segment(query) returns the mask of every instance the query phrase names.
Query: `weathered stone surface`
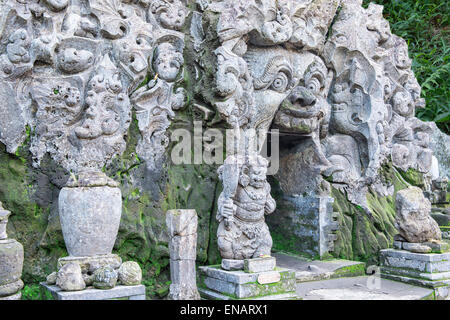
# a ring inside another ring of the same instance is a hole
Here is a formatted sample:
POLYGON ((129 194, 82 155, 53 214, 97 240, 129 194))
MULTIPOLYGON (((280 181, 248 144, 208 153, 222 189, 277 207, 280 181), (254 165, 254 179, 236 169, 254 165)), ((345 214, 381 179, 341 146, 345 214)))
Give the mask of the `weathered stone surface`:
POLYGON ((260 273, 257 280, 259 284, 267 284, 276 283, 280 281, 281 280, 281 276, 279 272, 275 271, 271 272, 264 272, 260 273))
POLYGON ((283 269, 277 270, 280 276, 280 280, 275 283, 259 284, 258 279, 262 274, 266 274, 267 272, 254 273, 250 274, 242 271, 228 271, 216 268, 208 267, 200 267, 200 287, 208 289, 220 294, 224 294, 230 296, 234 299, 239 299, 282 294, 295 292, 296 283, 294 271, 283 269))
POLYGON ((421 189, 416 187, 408 187, 410 188, 398 192, 396 198, 396 224, 399 231, 399 234, 409 242, 418 243, 434 240, 442 240, 441 232, 437 223, 430 215, 431 209, 431 204, 429 200, 425 198, 421 189))
POLYGON ((59 269, 63 266, 69 263, 75 263, 79 264, 83 273, 93 273, 99 268, 105 266, 110 266, 115 269, 118 269, 122 263, 122 259, 118 255, 114 254, 108 254, 106 255, 98 255, 87 257, 75 257, 69 256, 58 259, 57 269, 59 269))
POLYGON ((111 289, 107 290, 96 289, 91 287, 81 291, 71 291, 73 292, 62 291, 59 287, 55 286, 49 285, 43 282, 41 285, 52 294, 53 298, 57 300, 107 300, 118 299, 141 300, 145 300, 146 298, 144 285, 130 286, 117 286, 111 289))
POLYGON ((111 267, 107 266, 99 268, 95 271, 93 275, 94 275, 93 286, 98 289, 110 289, 114 288, 117 282, 118 278, 118 272, 111 267))
POLYGON ((298 195, 294 196, 285 196, 277 200, 277 208, 274 215, 267 216, 266 220, 273 235, 280 237, 287 242, 291 243, 293 247, 290 249, 294 252, 301 252, 313 257, 318 256, 322 257, 333 252, 336 238, 336 232, 339 228, 339 224, 336 220, 336 215, 333 210, 333 205, 334 199, 330 197, 302 196, 298 195))
POLYGON ((10 296, 0 297, 0 300, 21 300, 22 293, 20 292, 19 292, 15 294, 10 296))
POLYGON ((450 285, 450 253, 435 254, 437 253, 430 254, 416 253, 400 250, 387 249, 380 251, 381 276, 390 279, 404 282, 421 286, 429 287, 433 288, 450 285))
POLYGON ((24 286, 24 284, 22 280, 18 280, 18 281, 11 283, 10 283, 3 285, 0 286, 0 297, 3 297, 13 295, 20 291, 24 286))
MULTIPOLYGON (((91 275, 83 273, 83 275, 82 273, 83 279, 86 285, 86 287, 91 286, 92 286, 95 278, 94 274, 91 274, 91 275)), ((49 283, 47 282, 47 284, 51 284, 49 283)))
POLYGON ((132 261, 128 261, 123 263, 120 267, 118 271, 118 279, 122 285, 132 286, 134 285, 138 285, 141 283, 142 279, 142 271, 138 263, 132 261))
MULTIPOLYGON (((433 155, 437 158, 438 162, 439 170, 439 176, 443 178, 450 177, 450 136, 445 134, 436 127, 435 128, 430 138, 431 149, 433 150, 433 155)), ((435 126, 435 124, 432 125, 435 126)))
MULTIPOLYGON (((414 120, 414 109, 423 106, 419 88, 411 71, 405 43, 390 33, 388 22, 383 19, 380 6, 372 5, 363 9, 360 1, 200 1, 196 4, 183 1, 93 1, 87 6, 78 1, 28 3, 6 0, 1 2, 0 95, 5 103, 1 107, 0 139, 11 156, 2 151, 2 178, 14 182, 2 185, 1 196, 22 210, 15 232, 28 241, 27 246, 38 248, 27 262, 27 274, 41 276, 48 256, 54 262, 61 246, 58 218, 54 214, 57 206, 52 195, 62 185, 56 182, 67 176, 51 172, 71 170, 76 173, 83 167, 103 168, 119 178, 127 204, 118 248, 132 247, 132 251, 147 260, 148 245, 157 243, 158 263, 165 261, 167 252, 162 205, 182 202, 182 207, 202 207, 200 241, 199 255, 203 261, 216 260, 213 241, 206 241, 209 235, 209 215, 213 210, 214 190, 220 190, 209 168, 192 170, 199 178, 168 165, 164 153, 167 149, 170 123, 188 127, 193 119, 202 119, 204 126, 221 127, 235 123, 233 116, 238 118, 239 127, 268 129, 276 117, 279 128, 302 136, 304 141, 292 143, 298 155, 294 163, 284 162, 280 176, 293 179, 278 182, 295 189, 294 179, 307 191, 329 192, 321 172, 363 209, 351 218, 345 217, 341 223, 349 230, 357 230, 367 222, 370 213, 365 202, 369 193, 393 194, 392 186, 378 175, 380 166, 392 157, 398 168, 415 168, 425 172, 430 161, 427 139, 430 133, 428 126, 414 120), (310 166, 291 175, 287 170, 309 162, 310 166), (41 182, 49 177, 45 191, 35 184, 34 173, 41 182), (29 228, 40 231, 27 234, 24 221, 29 221, 29 228), (166 187, 168 175, 179 183, 166 187), (25 144, 18 158, 14 154, 24 140, 25 144), (32 159, 36 168, 29 167, 24 159, 32 159), (18 173, 17 179, 8 178, 8 172, 18 173), (130 121, 133 107, 137 122, 130 121), (185 113, 182 108, 187 100, 190 105, 185 113), (189 60, 183 72, 182 59, 189 60), (24 172, 33 172, 28 181, 24 172)), ((368 223, 376 240, 368 241, 358 232, 338 240, 349 249, 342 253, 345 257, 360 256, 390 244, 390 217, 381 215, 368 223), (383 226, 382 234, 372 227, 383 226)))
POLYGON ((195 264, 197 243, 197 228, 198 220, 196 210, 184 210, 178 209, 176 210, 169 210, 166 214, 166 222, 170 238, 169 246, 170 254, 170 265, 171 281, 169 299, 178 300, 199 300, 200 298, 196 284, 196 268, 195 264))
POLYGON ((59 274, 55 271, 56 272, 53 272, 49 275, 46 277, 46 283, 50 285, 52 285, 56 284, 57 278, 57 274, 59 274))
POLYGON ((426 245, 418 243, 403 242, 402 245, 402 249, 412 252, 417 253, 430 253, 432 250, 432 248, 426 245))
POLYGON ((86 285, 83 279, 81 269, 79 265, 75 263, 68 263, 61 268, 58 272, 56 281, 56 285, 62 289, 60 290, 67 291, 77 291, 85 289, 86 285))
POLYGON ((110 254, 114 245, 119 227, 122 208, 122 200, 120 188, 113 188, 106 186, 100 187, 91 187, 63 188, 60 193, 58 202, 59 208, 61 225, 67 250, 71 256, 89 256, 110 254))
POLYGON ((4 209, 1 202, 0 203, 0 240, 4 240, 7 239, 6 226, 8 222, 8 219, 11 213, 10 211, 4 209))
POLYGON ((218 209, 216 218, 220 222, 217 233, 219 250, 223 259, 245 259, 254 258, 264 255, 270 255, 272 244, 272 240, 264 216, 271 213, 275 210, 276 204, 270 193, 270 186, 266 179, 266 175, 268 164, 267 160, 258 154, 250 154, 245 157, 241 156, 229 156, 218 170, 219 176, 225 187, 218 200, 218 209))
POLYGON ((6 240, 0 240, 0 285, 3 285, 19 281, 21 277, 22 273, 24 254, 23 246, 20 243, 13 239, 8 239, 6 240))
POLYGON ((222 259, 221 266, 222 269, 230 271, 233 270, 243 270, 244 268, 244 260, 226 259, 222 259))
POLYGON ((245 259, 244 262, 244 271, 247 272, 252 273, 256 273, 275 270, 276 264, 276 258, 274 257, 265 257, 263 258, 245 259))

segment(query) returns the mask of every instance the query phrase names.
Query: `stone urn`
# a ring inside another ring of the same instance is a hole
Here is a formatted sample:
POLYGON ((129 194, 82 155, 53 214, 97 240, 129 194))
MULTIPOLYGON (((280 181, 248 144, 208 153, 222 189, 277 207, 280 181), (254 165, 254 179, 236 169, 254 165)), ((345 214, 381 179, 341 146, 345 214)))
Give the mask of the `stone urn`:
POLYGON ((60 192, 58 201, 59 207, 60 221, 67 250, 70 256, 80 257, 111 254, 119 228, 122 208, 122 201, 121 192, 118 187, 118 183, 106 176, 104 173, 95 171, 81 172, 78 176, 72 175, 65 186, 60 192))
POLYGON ((21 278, 23 266, 24 254, 23 246, 20 243, 13 239, 7 239, 6 228, 10 211, 3 209, 1 202, 0 203, 0 300, 17 300, 21 298, 21 294, 20 290, 24 287, 21 278))

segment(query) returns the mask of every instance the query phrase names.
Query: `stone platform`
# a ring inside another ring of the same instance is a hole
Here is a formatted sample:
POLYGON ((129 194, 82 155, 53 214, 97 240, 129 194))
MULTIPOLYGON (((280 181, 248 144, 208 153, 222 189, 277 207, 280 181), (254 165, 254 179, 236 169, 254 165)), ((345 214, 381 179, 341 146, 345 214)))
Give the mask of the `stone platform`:
POLYGON ((276 268, 271 271, 249 273, 241 270, 237 271, 229 271, 221 269, 219 265, 217 266, 207 266, 199 267, 199 283, 198 288, 201 296, 206 299, 227 300, 253 299, 258 300, 268 299, 274 300, 297 299, 296 288, 295 272, 291 270, 283 268, 276 268))
POLYGON ((365 301, 374 300, 432 300, 435 298, 433 289, 415 286, 404 283, 381 278, 375 281, 373 276, 356 276, 358 277, 343 278, 306 282, 297 284, 297 293, 301 300, 361 300, 365 301))
POLYGON ((328 260, 316 260, 312 261, 302 257, 280 252, 271 254, 276 258, 278 267, 290 269, 295 271, 296 279, 297 283, 315 281, 347 277, 365 276, 365 263, 362 262, 338 259, 328 260))
POLYGON ((128 286, 117 286, 111 289, 106 290, 96 289, 92 287, 88 287, 87 289, 79 291, 63 291, 57 286, 53 285, 49 285, 44 282, 42 282, 39 284, 51 293, 55 300, 113 300, 117 299, 130 300, 145 300, 146 298, 144 285, 128 286))
POLYGON ((450 286, 450 252, 442 253, 439 254, 435 253, 425 254, 408 252, 404 250, 388 249, 380 251, 381 276, 388 279, 395 280, 424 287, 428 287, 433 289, 446 287, 450 286))

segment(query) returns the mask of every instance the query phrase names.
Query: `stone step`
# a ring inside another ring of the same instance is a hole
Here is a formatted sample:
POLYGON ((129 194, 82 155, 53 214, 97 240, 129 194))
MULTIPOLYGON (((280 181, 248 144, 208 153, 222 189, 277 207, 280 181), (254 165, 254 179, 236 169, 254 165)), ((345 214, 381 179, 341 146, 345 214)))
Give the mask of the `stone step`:
MULTIPOLYGON (((202 299, 207 300, 234 300, 235 298, 204 288, 198 288, 199 292, 201 295, 202 299)), ((286 293, 274 295, 270 295, 258 297, 243 299, 241 300, 297 300, 299 299, 295 292, 288 292, 290 293, 286 293)))
POLYGON ((277 259, 277 266, 283 268, 287 268, 295 271, 297 283, 347 277, 353 277, 365 275, 365 263, 361 262, 337 259, 331 260, 322 260, 310 261, 305 258, 280 252, 271 254, 277 259))
POLYGON ((435 293, 433 289, 419 287, 395 281, 380 278, 373 276, 360 276, 358 277, 342 278, 336 279, 297 283, 297 294, 300 299, 307 300, 430 300, 435 298, 435 293))

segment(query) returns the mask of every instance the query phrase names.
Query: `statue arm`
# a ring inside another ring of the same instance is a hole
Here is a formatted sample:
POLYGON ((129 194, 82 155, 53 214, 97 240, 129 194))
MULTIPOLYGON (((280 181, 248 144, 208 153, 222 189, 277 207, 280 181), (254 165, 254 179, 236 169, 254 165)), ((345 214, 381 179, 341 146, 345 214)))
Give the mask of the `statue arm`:
POLYGON ((231 218, 234 214, 235 207, 232 199, 226 199, 223 192, 222 192, 219 197, 218 202, 218 208, 216 216, 216 219, 220 222, 226 218, 231 218))

